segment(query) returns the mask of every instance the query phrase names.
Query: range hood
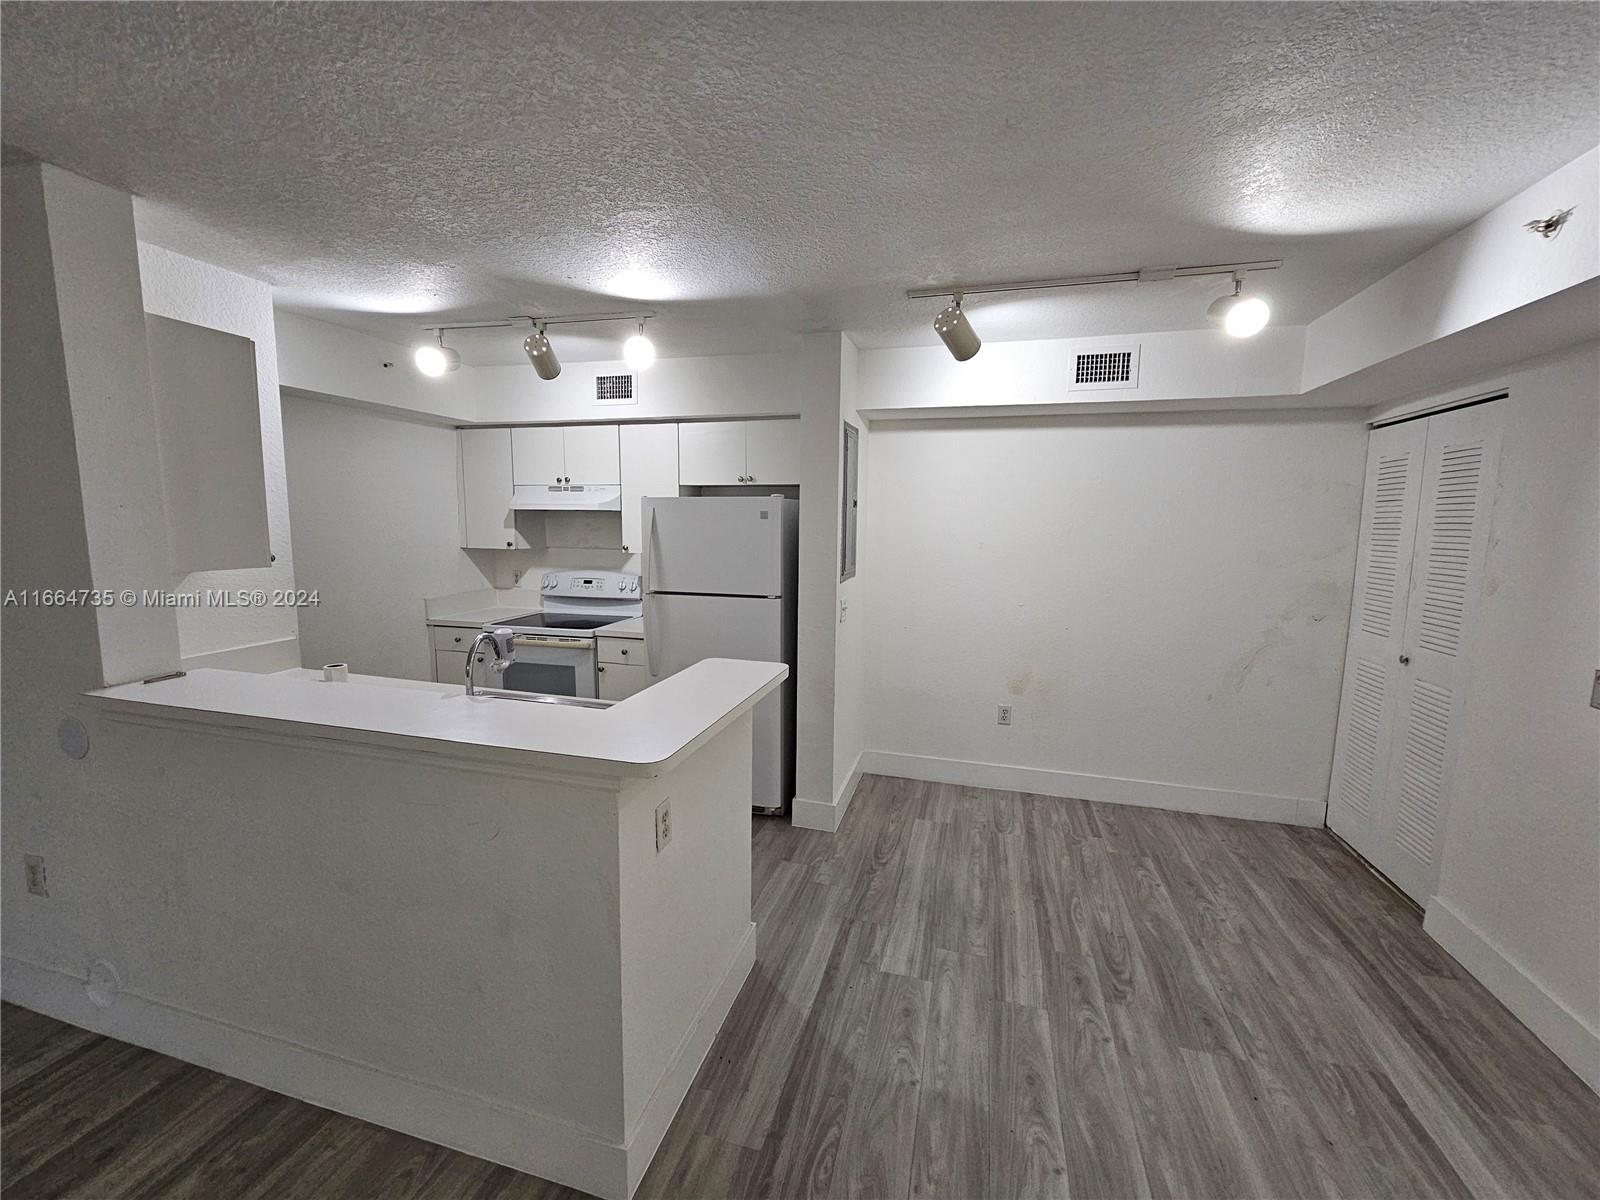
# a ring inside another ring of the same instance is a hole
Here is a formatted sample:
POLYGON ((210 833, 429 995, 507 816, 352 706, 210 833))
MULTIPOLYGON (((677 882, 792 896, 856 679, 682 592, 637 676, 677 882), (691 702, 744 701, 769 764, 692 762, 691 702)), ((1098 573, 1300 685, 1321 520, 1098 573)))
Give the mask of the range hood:
POLYGON ((587 485, 523 485, 514 487, 511 508, 520 511, 621 511, 621 490, 619 484, 591 484, 587 485))

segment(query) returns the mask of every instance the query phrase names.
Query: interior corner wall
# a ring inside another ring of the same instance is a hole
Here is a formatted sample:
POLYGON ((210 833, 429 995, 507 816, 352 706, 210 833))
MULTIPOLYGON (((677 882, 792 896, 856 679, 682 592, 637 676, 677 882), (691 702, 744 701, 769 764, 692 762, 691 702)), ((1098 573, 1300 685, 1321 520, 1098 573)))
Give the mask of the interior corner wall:
POLYGON ((838 575, 837 552, 841 360, 843 337, 838 333, 813 333, 803 337, 794 377, 801 415, 798 634, 796 673, 796 792, 794 808, 796 824, 811 824, 816 812, 831 817, 833 811, 835 635, 838 575))
MULTIPOLYGON (((46 164, 33 163, 6 167, 7 234, 26 242, 29 273, 46 272, 49 278, 25 278, 19 285, 29 302, 53 306, 30 317, 57 348, 66 391, 9 400, 42 407, 69 406, 71 446, 53 449, 50 458, 73 457, 73 473, 44 477, 34 463, 17 463, 19 474, 35 483, 20 508, 7 509, 7 520, 28 520, 27 509, 60 502, 67 479, 75 479, 92 587, 118 596, 118 602, 93 608, 98 635, 100 683, 121 683, 178 668, 178 629, 171 610, 122 599, 124 593, 171 589, 174 579, 167 533, 131 201, 125 194, 46 164)), ((49 638, 33 644, 58 646, 57 658, 87 653, 91 647, 49 638)), ((8 341, 5 355, 23 358, 25 379, 35 348, 8 341)), ((28 587, 67 588, 41 562, 42 573, 28 587)))
POLYGON ((422 599, 490 585, 460 542, 457 520, 457 435, 454 428, 408 419, 403 415, 286 394, 281 404, 298 588, 315 591, 321 602, 300 611, 299 634, 303 666, 345 661, 357 673, 413 679, 433 678, 432 656, 422 599))
POLYGON ((1357 413, 1286 412, 879 422, 873 428, 870 466, 873 635, 867 648, 868 765, 881 773, 1320 825, 1325 809, 1350 602, 1368 431, 1357 413), (1000 704, 1013 709, 1009 728, 996 723, 1000 704))
POLYGON ((1462 722, 1437 896, 1429 907, 1427 928, 1586 1080, 1600 1091, 1600 713, 1589 705, 1594 670, 1600 666, 1600 341, 1534 360, 1454 389, 1442 400, 1507 386, 1497 489, 1480 601, 1471 635, 1462 722))
MULTIPOLYGON (((870 510, 869 481, 869 429, 858 413, 858 350, 846 335, 842 343, 840 382, 840 479, 835 488, 834 505, 842 525, 843 456, 842 451, 843 422, 848 422, 858 430, 857 569, 854 577, 837 584, 838 611, 835 635, 835 684, 833 798, 835 806, 847 806, 865 746, 865 699, 869 574, 873 567, 870 548, 865 545, 870 510)), ((841 532, 836 533, 836 554, 841 532)))
MULTIPOLYGON (((190 573, 177 581, 182 591, 261 589, 269 594, 293 591, 295 584, 278 383, 278 361, 271 287, 265 283, 143 241, 137 245, 144 308, 148 312, 250 339, 254 343, 269 535, 275 561, 268 568, 190 573)), ((297 611, 293 606, 210 606, 177 609, 180 648, 185 665, 230 665, 229 652, 262 655, 271 647, 270 662, 280 668, 299 664, 297 611)))

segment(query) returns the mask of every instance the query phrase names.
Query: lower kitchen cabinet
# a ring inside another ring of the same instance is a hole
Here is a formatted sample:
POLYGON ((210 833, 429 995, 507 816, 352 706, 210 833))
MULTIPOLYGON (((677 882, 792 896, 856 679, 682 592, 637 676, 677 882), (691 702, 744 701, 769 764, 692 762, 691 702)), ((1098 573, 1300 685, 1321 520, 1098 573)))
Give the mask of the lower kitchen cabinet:
POLYGON ((616 701, 624 699, 650 686, 651 681, 648 669, 643 665, 626 665, 615 663, 600 663, 598 669, 597 691, 599 699, 616 701))
MULTIPOLYGON (((467 652, 434 649, 433 653, 434 671, 434 678, 436 682, 460 685, 464 686, 467 652)), ((477 657, 477 663, 482 664, 486 657, 480 653, 477 657)))

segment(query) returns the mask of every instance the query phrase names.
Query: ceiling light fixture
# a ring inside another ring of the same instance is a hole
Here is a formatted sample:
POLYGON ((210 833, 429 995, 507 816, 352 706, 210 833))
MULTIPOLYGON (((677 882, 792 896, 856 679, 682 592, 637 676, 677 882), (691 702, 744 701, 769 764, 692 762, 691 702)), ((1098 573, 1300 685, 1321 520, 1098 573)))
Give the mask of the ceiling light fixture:
POLYGON ((1238 338, 1250 337, 1260 332, 1270 320, 1270 307, 1264 298, 1257 296, 1243 296, 1243 273, 1236 273, 1233 278, 1233 288, 1230 293, 1214 301, 1207 309, 1207 317, 1220 324, 1229 335, 1238 338))
POLYGON ((627 366, 635 372, 647 370, 654 364, 657 354, 654 344, 644 333, 645 323, 640 319, 637 333, 626 340, 623 346, 623 359, 627 366))
POLYGON ((638 333, 628 338, 622 349, 624 359, 633 371, 645 371, 656 359, 656 347, 644 334, 644 322, 656 315, 654 311, 633 311, 629 312, 536 316, 521 314, 491 320, 425 326, 439 338, 438 346, 423 346, 416 351, 416 366, 426 374, 437 376, 460 365, 459 354, 443 346, 444 331, 508 328, 527 322, 533 326, 533 331, 524 340, 522 346, 535 370, 543 380, 554 380, 561 372, 561 366, 545 329, 551 325, 627 321, 638 322, 638 333))
POLYGON ((442 330, 434 329, 438 344, 418 346, 414 352, 414 362, 418 370, 426 376, 437 377, 460 367, 460 356, 457 350, 444 346, 442 330))
POLYGON ((934 329, 956 361, 963 362, 972 358, 981 347, 981 341, 962 309, 962 295, 958 293, 952 297, 952 302, 937 315, 932 323, 934 329))
POLYGON ((561 366, 542 324, 536 324, 534 331, 524 339, 523 347, 539 377, 547 381, 557 378, 561 371, 561 366))
POLYGON ((975 355, 982 344, 963 311, 962 299, 965 295, 1020 291, 1036 291, 1115 283, 1160 282, 1182 277, 1229 275, 1235 278, 1235 291, 1212 305, 1207 314, 1218 313, 1225 329, 1235 337, 1249 337, 1263 329, 1270 318, 1270 309, 1264 298, 1241 296, 1243 276, 1246 272, 1274 270, 1283 266, 1282 259, 1250 262, 1193 266, 1148 268, 1096 275, 915 289, 905 292, 908 299, 950 297, 952 302, 936 316, 933 327, 957 361, 966 361, 975 355))

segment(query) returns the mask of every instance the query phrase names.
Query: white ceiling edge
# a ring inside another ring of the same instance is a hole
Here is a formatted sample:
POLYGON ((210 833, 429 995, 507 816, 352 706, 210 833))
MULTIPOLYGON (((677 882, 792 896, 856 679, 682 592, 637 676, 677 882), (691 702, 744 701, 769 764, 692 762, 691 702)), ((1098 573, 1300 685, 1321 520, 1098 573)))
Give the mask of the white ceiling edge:
MULTIPOLYGON (((1273 327, 1242 343, 1211 330, 1147 332, 1111 337, 994 342, 968 363, 955 363, 939 345, 858 350, 857 410, 867 419, 1104 412, 1115 405, 1138 411, 1217 409, 1329 407, 1366 408, 1430 388, 1438 388, 1507 363, 1600 335, 1592 284, 1600 275, 1600 214, 1581 200, 1600 191, 1600 148, 1569 163, 1306 327, 1273 327), (1139 387, 1064 399, 1073 354, 1086 349, 1135 344, 1142 348, 1139 387), (1577 206, 1559 237, 1544 240, 1523 226, 1552 207, 1577 206)), ((465 365, 442 380, 426 380, 411 368, 409 350, 314 318, 284 313, 279 339, 281 383, 302 393, 341 397, 466 424, 515 421, 667 419, 799 411, 791 352, 666 359, 641 377, 641 396, 648 400, 654 378, 664 403, 602 408, 591 403, 593 377, 627 369, 616 361, 572 364, 555 386, 538 384, 526 367, 465 365)))

